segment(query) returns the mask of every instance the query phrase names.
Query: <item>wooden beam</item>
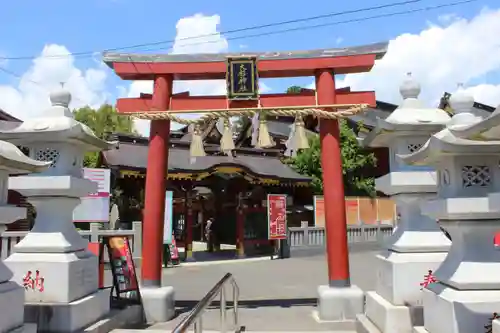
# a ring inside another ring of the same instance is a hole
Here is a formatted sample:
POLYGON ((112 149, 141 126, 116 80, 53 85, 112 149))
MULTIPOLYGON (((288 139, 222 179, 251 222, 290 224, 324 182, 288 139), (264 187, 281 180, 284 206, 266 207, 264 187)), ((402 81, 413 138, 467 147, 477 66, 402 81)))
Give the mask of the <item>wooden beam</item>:
MULTIPOLYGON (((203 110, 224 109, 228 107, 228 104, 226 96, 189 96, 184 93, 172 95, 171 104, 171 109, 176 111, 189 110, 203 110)), ((314 92, 305 91, 298 94, 265 94, 260 96, 260 102, 262 107, 275 107, 277 108, 287 106, 305 106, 316 105, 316 98, 314 92)), ((117 102, 117 109, 119 113, 128 113, 150 111, 164 111, 162 110, 154 110, 151 103, 152 99, 151 95, 143 95, 142 98, 120 98, 117 102)), ((371 91, 352 92, 343 90, 338 90, 336 96, 336 104, 368 104, 372 107, 376 107, 375 93, 371 91)), ((229 107, 234 108, 257 107, 257 101, 231 101, 229 107)))
MULTIPOLYGON (((257 65, 260 78, 300 77, 309 76, 313 76, 318 69, 329 69, 334 70, 336 74, 344 74, 369 72, 374 65, 377 54, 360 54, 360 55, 338 56, 340 57, 276 59, 270 60, 259 60, 257 65)), ((113 68, 117 75, 126 80, 151 80, 155 75, 169 74, 174 75, 176 80, 221 80, 226 78, 227 65, 225 61, 219 61, 215 62, 113 62, 113 68)))

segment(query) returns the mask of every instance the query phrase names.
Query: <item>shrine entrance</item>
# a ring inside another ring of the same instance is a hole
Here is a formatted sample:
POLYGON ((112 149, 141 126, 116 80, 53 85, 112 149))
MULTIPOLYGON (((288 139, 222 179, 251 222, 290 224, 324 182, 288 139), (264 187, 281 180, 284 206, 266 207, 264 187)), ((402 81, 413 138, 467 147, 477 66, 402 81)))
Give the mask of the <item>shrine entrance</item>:
MULTIPOLYGON (((254 145, 264 150, 272 148, 275 144, 270 137, 266 123, 269 117, 286 115, 296 118, 291 147, 293 151, 308 148, 307 140, 304 135, 303 118, 309 116, 319 119, 325 206, 325 220, 327 247, 328 280, 330 287, 350 287, 346 218, 338 119, 350 116, 376 105, 375 94, 370 91, 352 92, 348 88, 336 89, 335 75, 366 72, 372 68, 376 59, 380 59, 386 52, 387 43, 349 48, 317 50, 312 51, 233 54, 172 55, 168 54, 144 55, 113 53, 104 53, 104 62, 113 69, 118 76, 125 80, 154 80, 154 94, 143 94, 138 98, 122 98, 117 101, 117 108, 120 114, 151 120, 145 194, 143 237, 149 241, 144 242, 142 268, 142 282, 144 286, 161 287, 161 255, 166 182, 165 174, 168 169, 170 126, 172 121, 193 127, 192 137, 190 145, 191 163, 210 163, 212 155, 225 154, 228 160, 237 159, 232 134, 227 125, 229 117, 246 115, 253 119, 252 129, 258 133, 254 145), (306 77, 315 77, 316 90, 305 90, 297 94, 259 94, 258 78, 306 77), (227 79, 227 96, 190 96, 188 92, 172 93, 173 80, 214 80, 227 79), (210 152, 201 139, 201 125, 218 117, 225 124, 219 151, 210 152), (199 113, 200 118, 192 120, 183 119, 179 115, 199 113)), ((238 239, 239 247, 243 239, 238 239)), ((175 159, 169 163, 178 163, 175 159)))

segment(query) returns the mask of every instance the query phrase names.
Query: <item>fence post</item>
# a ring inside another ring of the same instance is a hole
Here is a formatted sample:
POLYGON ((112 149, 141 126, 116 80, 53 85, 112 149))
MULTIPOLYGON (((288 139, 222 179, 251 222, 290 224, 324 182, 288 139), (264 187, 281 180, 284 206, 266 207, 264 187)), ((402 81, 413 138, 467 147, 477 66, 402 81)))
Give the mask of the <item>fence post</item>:
POLYGON ((385 237, 383 237, 381 221, 379 221, 377 225, 377 243, 382 244, 383 238, 385 237))
POLYGON ((309 244, 309 230, 308 221, 301 221, 301 225, 303 241, 303 246, 308 246, 309 244))
POLYGON ((361 242, 365 242, 368 241, 369 237, 369 232, 366 230, 368 229, 366 224, 362 223, 364 224, 360 224, 360 230, 361 242))
POLYGON ((140 221, 136 221, 132 222, 132 228, 134 237, 133 242, 133 256, 134 260, 138 258, 138 261, 142 260, 142 222, 140 221))
POLYGON ((98 223, 90 223, 90 242, 94 243, 98 243, 99 241, 99 230, 100 224, 98 223))

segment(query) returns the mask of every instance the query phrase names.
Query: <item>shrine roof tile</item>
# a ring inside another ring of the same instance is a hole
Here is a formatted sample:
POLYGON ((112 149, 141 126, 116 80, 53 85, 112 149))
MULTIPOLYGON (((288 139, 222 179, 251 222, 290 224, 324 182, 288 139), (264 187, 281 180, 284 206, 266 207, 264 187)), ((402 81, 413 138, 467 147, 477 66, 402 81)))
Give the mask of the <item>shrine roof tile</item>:
MULTIPOLYGON (((175 145, 169 149, 168 170, 171 173, 195 173, 208 172, 214 170, 218 167, 231 166, 238 166, 250 173, 258 176, 293 181, 311 181, 310 177, 304 176, 297 173, 288 166, 282 163, 276 156, 244 155, 239 153, 233 158, 225 156, 216 156, 212 155, 203 157, 197 157, 194 163, 190 163, 190 158, 188 146, 184 147, 175 145)), ((117 167, 131 169, 146 169, 147 165, 147 161, 148 147, 142 144, 124 143, 120 143, 118 148, 102 152, 107 165, 117 167)))

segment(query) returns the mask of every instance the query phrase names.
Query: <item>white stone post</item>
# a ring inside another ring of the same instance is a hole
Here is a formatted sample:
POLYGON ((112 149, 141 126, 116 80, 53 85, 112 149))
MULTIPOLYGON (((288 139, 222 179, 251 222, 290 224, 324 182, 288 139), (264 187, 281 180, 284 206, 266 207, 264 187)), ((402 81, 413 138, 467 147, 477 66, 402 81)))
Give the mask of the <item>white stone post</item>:
POLYGON ((96 191, 97 184, 82 177, 83 156, 86 151, 94 151, 110 147, 108 143, 97 138, 88 127, 76 121, 68 107, 72 96, 64 90, 51 94, 52 107, 47 110, 44 117, 28 119, 15 130, 0 132, 0 138, 30 149, 30 156, 37 160, 49 162, 50 168, 38 175, 23 176, 10 178, 9 188, 18 191, 36 208, 36 220, 32 229, 15 248, 15 252, 5 261, 14 274, 14 280, 20 283, 28 278, 36 275, 40 284, 26 291, 25 317, 28 321, 37 323, 40 330, 55 332, 72 332, 80 330, 95 322, 109 312, 109 290, 98 290, 98 258, 87 250, 87 243, 76 230, 73 223, 73 210, 80 202, 80 198, 96 191))
POLYGON ((484 121, 472 113, 474 99, 462 90, 450 97, 450 105, 456 113, 447 128, 432 136, 423 149, 413 154, 401 157, 406 163, 434 165, 437 169, 438 187, 438 198, 422 204, 423 213, 439 221, 449 233, 453 242, 448 255, 434 275, 438 282, 428 285, 423 291, 424 317, 424 327, 416 328, 416 332, 443 333, 459 333, 486 332, 486 327, 490 325, 494 313, 500 311, 500 252, 494 248, 493 237, 500 229, 500 170, 499 166, 500 146, 500 115, 498 111, 484 121))
POLYGON ((403 84, 400 89, 404 101, 395 111, 384 120, 379 119, 376 128, 368 134, 363 143, 372 147, 389 147, 391 173, 376 179, 376 189, 391 196, 396 203, 400 218, 397 228, 387 242, 385 251, 376 256, 378 262, 376 291, 366 292, 366 314, 357 316, 357 332, 411 333, 415 323, 422 323, 421 283, 429 270, 435 270, 444 259, 450 246, 450 242, 442 232, 436 221, 422 215, 420 208, 420 204, 435 196, 437 188, 435 176, 435 172, 427 167, 410 167, 397 159, 397 154, 406 154, 418 151, 432 134, 442 129, 450 119, 449 115, 441 109, 425 108, 418 99, 421 87, 409 77, 403 84))
MULTIPOLYGON (((7 204, 9 174, 28 173, 42 170, 49 166, 45 163, 39 162, 30 159, 23 155, 21 151, 11 144, 0 140, 0 236, 6 229, 5 225, 26 217, 26 208, 11 206, 7 204)), ((24 312, 25 288, 18 283, 11 281, 13 274, 11 270, 0 259, 0 332, 29 332, 28 328, 24 324, 24 312)), ((36 327, 31 327, 31 331, 36 332, 36 327)), ((32 282, 37 282, 33 279, 32 282)))

